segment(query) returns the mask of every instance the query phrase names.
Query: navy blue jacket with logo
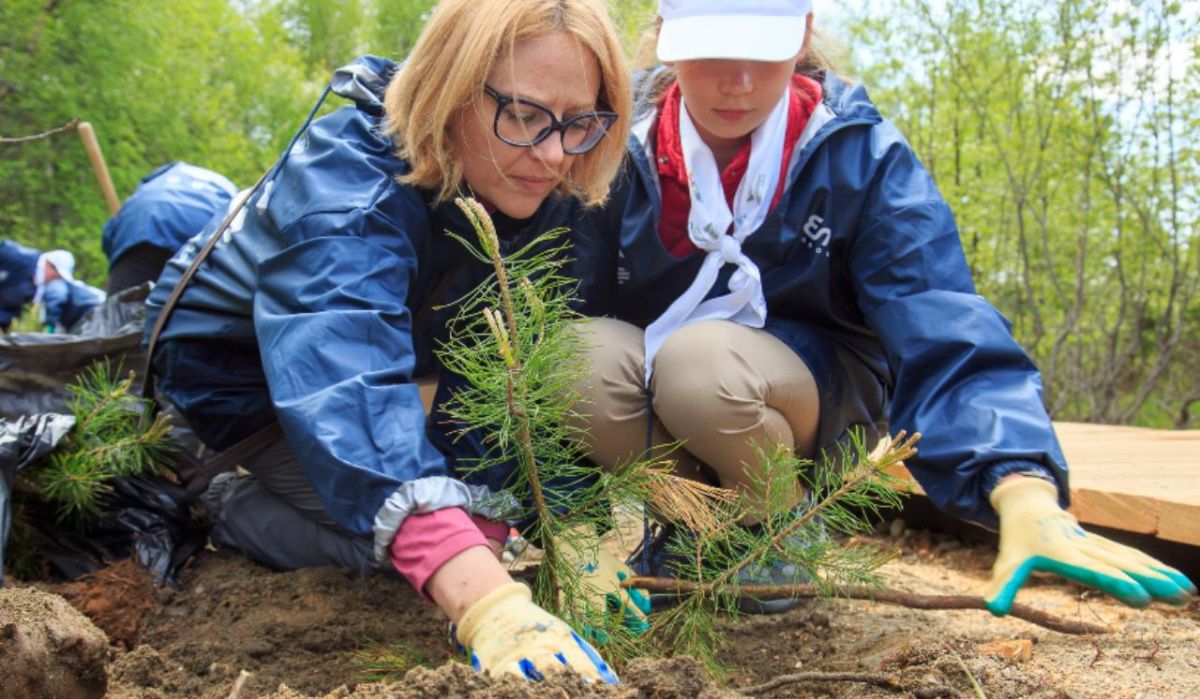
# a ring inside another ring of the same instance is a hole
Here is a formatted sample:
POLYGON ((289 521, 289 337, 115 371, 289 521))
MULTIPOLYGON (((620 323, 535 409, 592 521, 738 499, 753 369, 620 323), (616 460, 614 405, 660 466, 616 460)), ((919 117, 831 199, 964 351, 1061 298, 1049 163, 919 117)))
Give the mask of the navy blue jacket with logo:
MULTIPOLYGON (((822 365, 813 369, 822 391, 821 445, 829 446, 856 424, 871 433, 889 423, 891 431, 920 432, 919 453, 906 464, 936 505, 957 517, 995 527, 997 518, 986 497, 1001 476, 1016 472, 1041 473, 1056 480, 1066 504, 1067 468, 1042 400, 1042 381, 1036 368, 1012 336, 1008 321, 975 290, 951 211, 930 176, 893 124, 882 118, 863 90, 828 74, 823 79, 823 96, 795 148, 781 201, 742 248, 760 269, 769 312, 767 329, 822 365)), ((661 244, 657 226, 661 202, 653 156, 654 106, 642 95, 631 138, 627 167, 596 227, 610 233, 607 242, 590 244, 586 259, 594 313, 614 316, 645 327, 692 283, 704 255, 675 258, 661 244)), ((723 293, 731 264, 709 294, 723 293)))
MULTIPOLYGON (((438 371, 432 351, 451 311, 430 306, 455 300, 492 272, 443 231, 451 230, 471 241, 476 236, 453 203, 433 205, 431 192, 395 182, 408 168, 383 130, 382 95, 396 65, 368 56, 336 73, 332 91, 356 102, 312 122, 243 208, 182 295, 161 335, 153 360, 160 388, 208 446, 221 451, 277 420, 331 517, 353 533, 374 535, 379 559, 405 516, 455 505, 498 520, 515 514, 503 488, 508 474, 501 469, 461 476, 456 460, 479 455, 479 441, 454 442, 433 420, 428 426, 414 378, 438 371)), ((583 210, 578 200, 552 195, 528 221, 494 216, 504 250, 516 250, 550 229, 573 225, 583 210)), ((223 216, 219 216, 171 258, 147 302, 147 339, 168 296, 223 216)), ((441 377, 439 400, 454 386, 455 377, 441 377)))

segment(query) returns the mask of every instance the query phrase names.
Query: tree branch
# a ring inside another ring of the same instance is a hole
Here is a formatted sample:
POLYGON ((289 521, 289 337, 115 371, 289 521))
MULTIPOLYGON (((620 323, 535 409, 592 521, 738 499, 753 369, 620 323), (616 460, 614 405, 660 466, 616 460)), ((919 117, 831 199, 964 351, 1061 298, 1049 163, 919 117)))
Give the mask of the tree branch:
MULTIPOLYGON (((876 588, 864 586, 838 586, 833 588, 832 596, 853 599, 866 600, 925 610, 961 610, 970 609, 987 610, 983 597, 966 595, 932 595, 912 593, 886 588, 876 588)), ((1097 625, 1067 620, 1025 605, 1014 604, 1009 615, 1058 632, 1075 635, 1108 633, 1108 629, 1097 625)), ((735 587, 739 595, 760 600, 827 597, 817 586, 811 584, 769 585, 740 584, 735 587)), ((620 583, 625 588, 635 588, 651 592, 671 592, 686 594, 698 591, 701 585, 687 581, 656 577, 631 577, 620 583)))
POLYGON ((793 683, 810 682, 828 682, 841 681, 866 683, 897 691, 908 691, 908 687, 885 675, 879 674, 843 672, 806 672, 778 676, 764 683, 747 687, 735 688, 738 693, 751 695, 764 693, 793 683))
POLYGON ((46 138, 55 134, 78 128, 79 118, 74 118, 60 126, 40 133, 19 137, 0 137, 0 144, 17 144, 46 138))

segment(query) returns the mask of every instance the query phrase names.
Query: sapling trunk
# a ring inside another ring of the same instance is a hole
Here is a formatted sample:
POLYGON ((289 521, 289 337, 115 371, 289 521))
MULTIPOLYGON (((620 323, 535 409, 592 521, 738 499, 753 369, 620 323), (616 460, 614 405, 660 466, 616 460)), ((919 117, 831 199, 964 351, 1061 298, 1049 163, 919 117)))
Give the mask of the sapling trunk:
MULTIPOLYGON (((523 352, 508 276, 494 227, 486 211, 477 200, 459 198, 455 202, 472 223, 493 266, 503 318, 496 318, 495 309, 483 309, 504 361, 508 366, 507 389, 507 402, 510 413, 516 419, 522 462, 531 492, 537 517, 541 522, 549 522, 552 518, 543 490, 532 438, 532 434, 525 406, 527 399, 522 360, 523 352), (507 325, 507 333, 501 329, 507 325)), ((552 610, 557 608, 561 593, 556 572, 560 565, 553 536, 547 536, 541 542, 545 557, 550 591, 550 603, 552 610)), ((532 299, 537 299, 530 291, 527 296, 532 299)))

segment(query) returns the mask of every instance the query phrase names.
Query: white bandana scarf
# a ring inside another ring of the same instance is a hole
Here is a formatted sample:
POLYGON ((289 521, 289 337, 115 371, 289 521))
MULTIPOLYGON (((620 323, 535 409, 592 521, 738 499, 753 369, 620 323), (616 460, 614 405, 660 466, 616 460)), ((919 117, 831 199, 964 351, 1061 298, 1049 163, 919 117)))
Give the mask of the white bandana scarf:
POLYGON ((645 331, 645 381, 649 387, 655 354, 671 334, 686 324, 711 319, 731 320, 751 327, 763 327, 767 313, 759 269, 741 250, 742 242, 760 226, 768 214, 778 183, 785 142, 790 95, 786 90, 766 121, 752 133, 749 163, 734 197, 732 212, 727 202, 715 158, 698 133, 682 100, 679 111, 679 130, 691 201, 688 228, 689 239, 707 254, 694 281, 645 331), (728 294, 705 300, 724 264, 735 264, 739 268, 730 276, 728 294), (733 231, 726 235, 732 223, 733 231))

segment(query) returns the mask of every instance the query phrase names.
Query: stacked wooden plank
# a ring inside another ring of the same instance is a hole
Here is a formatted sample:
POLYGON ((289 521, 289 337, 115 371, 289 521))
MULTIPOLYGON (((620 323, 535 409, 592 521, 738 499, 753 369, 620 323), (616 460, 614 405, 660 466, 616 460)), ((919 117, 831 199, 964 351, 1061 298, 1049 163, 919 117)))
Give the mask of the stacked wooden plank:
POLYGON ((1082 522, 1156 536, 1161 539, 1200 546, 1200 430, 1179 431, 1073 423, 1056 423, 1056 428, 1071 472, 1072 510, 1082 522))
MULTIPOLYGON (((1078 423, 1056 422, 1055 427, 1069 467, 1072 511, 1082 523, 1150 535, 1168 541, 1200 546, 1200 430, 1166 430, 1078 423)), ((911 479, 907 471, 901 468, 895 472, 911 479)))

